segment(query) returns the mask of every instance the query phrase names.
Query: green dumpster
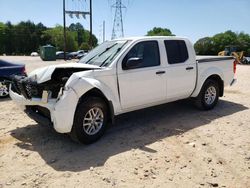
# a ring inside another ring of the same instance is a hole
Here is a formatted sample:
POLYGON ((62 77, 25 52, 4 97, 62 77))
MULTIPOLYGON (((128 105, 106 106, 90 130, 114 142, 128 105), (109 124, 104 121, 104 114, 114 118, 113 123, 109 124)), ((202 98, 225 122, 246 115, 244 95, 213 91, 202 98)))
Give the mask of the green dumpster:
POLYGON ((52 61, 56 60, 56 48, 54 46, 50 45, 48 45, 40 47, 40 56, 43 61, 52 61))

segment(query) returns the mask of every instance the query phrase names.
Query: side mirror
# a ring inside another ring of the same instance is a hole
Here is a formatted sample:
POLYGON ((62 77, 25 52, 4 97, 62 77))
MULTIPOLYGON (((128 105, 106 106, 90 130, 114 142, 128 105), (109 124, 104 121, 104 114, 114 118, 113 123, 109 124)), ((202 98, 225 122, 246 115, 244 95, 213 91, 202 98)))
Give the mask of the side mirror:
POLYGON ((142 63, 142 59, 137 57, 132 57, 134 58, 129 58, 125 64, 124 69, 127 69, 125 70, 129 69, 138 68, 142 63))

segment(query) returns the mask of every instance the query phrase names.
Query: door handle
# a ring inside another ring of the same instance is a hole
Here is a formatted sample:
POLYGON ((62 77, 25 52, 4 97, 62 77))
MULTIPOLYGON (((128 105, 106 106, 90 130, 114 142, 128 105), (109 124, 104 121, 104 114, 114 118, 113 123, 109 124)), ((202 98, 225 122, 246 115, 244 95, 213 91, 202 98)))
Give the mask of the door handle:
POLYGON ((157 75, 164 74, 167 72, 165 71, 160 71, 156 72, 157 75))
POLYGON ((190 70, 194 69, 194 67, 187 67, 186 70, 190 70))

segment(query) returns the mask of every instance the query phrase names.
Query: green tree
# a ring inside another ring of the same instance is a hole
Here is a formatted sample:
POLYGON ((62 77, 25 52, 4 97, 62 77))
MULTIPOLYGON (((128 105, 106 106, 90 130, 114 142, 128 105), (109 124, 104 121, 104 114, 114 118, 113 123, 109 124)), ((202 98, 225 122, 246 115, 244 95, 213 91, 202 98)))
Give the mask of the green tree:
POLYGON ((12 54, 13 52, 14 47, 15 45, 13 39, 14 35, 14 31, 13 30, 14 26, 10 23, 12 22, 8 22, 4 25, 6 25, 6 27, 4 31, 4 35, 3 42, 4 40, 3 47, 5 49, 4 53, 8 54, 12 54))
POLYGON ((206 38, 202 38, 197 41, 194 45, 195 50, 196 48, 196 53, 200 55, 205 55, 209 52, 211 54, 216 53, 212 50, 214 50, 213 47, 213 42, 211 37, 204 37, 206 38))
POLYGON ((90 47, 88 43, 87 42, 83 42, 80 46, 79 48, 82 50, 88 51, 89 49, 90 51, 90 47))
POLYGON ((173 34, 172 33, 169 29, 165 28, 158 27, 154 27, 153 29, 147 32, 147 36, 176 36, 173 34))
POLYGON ((4 23, 0 22, 0 54, 1 54, 5 53, 6 49, 5 51, 6 46, 5 48, 6 35, 6 31, 7 27, 4 23))
MULTIPOLYGON (((63 27, 59 25, 55 26, 57 27, 44 31, 44 37, 48 39, 49 39, 50 44, 54 45, 57 49, 58 50, 64 50, 64 42, 63 27)), ((66 50, 69 51, 73 51, 77 50, 77 42, 75 40, 75 33, 70 31, 67 31, 66 34, 66 38, 67 46, 66 50)))
MULTIPOLYGON (((21 55, 25 54, 29 54, 33 51, 37 51, 39 48, 39 46, 50 44, 54 45, 59 50, 64 50, 64 44, 63 27, 59 25, 53 28, 48 28, 41 23, 35 24, 30 21, 23 21, 15 25, 12 25, 11 22, 4 23, 0 23, 0 54, 6 53, 7 54, 13 54, 13 55, 17 54, 21 55)), ((86 48, 90 49, 89 48, 90 35, 89 31, 85 30, 80 23, 72 24, 67 29, 66 41, 67 39, 67 51, 74 51, 78 49, 81 45, 87 50, 86 48)), ((97 46, 97 38, 92 34, 93 40, 93 46, 97 46)))
POLYGON ((46 43, 42 40, 41 36, 43 31, 47 28, 40 23, 36 25, 32 22, 31 21, 27 21, 25 22, 21 22, 16 25, 12 25, 9 21, 5 24, 1 23, 0 26, 0 53, 13 54, 28 54, 33 51, 36 51, 41 43, 46 43))
POLYGON ((217 34, 212 37, 213 43, 214 51, 218 53, 219 52, 224 50, 226 46, 231 45, 236 45, 237 41, 237 34, 229 30, 230 31, 225 31, 227 32, 217 34))
POLYGON ((77 24, 72 23, 69 27, 69 30, 73 32, 76 32, 76 39, 79 47, 85 40, 86 43, 86 38, 84 41, 84 35, 85 31, 83 27, 80 23, 75 23, 77 24))
POLYGON ((21 22, 15 26, 14 27, 13 29, 14 33, 13 41, 15 45, 14 48, 14 52, 17 53, 22 54, 26 54, 37 50, 39 44, 38 43, 38 36, 36 32, 36 25, 33 23, 29 21, 25 22, 21 22))
POLYGON ((250 35, 242 32, 240 33, 236 33, 229 30, 225 32, 216 34, 212 37, 206 37, 198 40, 194 45, 195 50, 197 54, 202 55, 217 55, 219 52, 224 50, 226 46, 235 46, 237 49, 237 51, 244 51, 246 56, 250 56, 250 35))
MULTIPOLYGON (((85 31, 83 38, 84 36, 84 42, 87 42, 89 45, 90 39, 90 32, 89 31, 85 31)), ((98 44, 98 40, 95 35, 92 35, 92 43, 93 47, 96 47, 98 44)))
POLYGON ((246 34, 242 32, 238 34, 237 41, 238 46, 242 47, 241 48, 240 50, 245 51, 248 56, 250 56, 250 35, 248 34, 246 34))

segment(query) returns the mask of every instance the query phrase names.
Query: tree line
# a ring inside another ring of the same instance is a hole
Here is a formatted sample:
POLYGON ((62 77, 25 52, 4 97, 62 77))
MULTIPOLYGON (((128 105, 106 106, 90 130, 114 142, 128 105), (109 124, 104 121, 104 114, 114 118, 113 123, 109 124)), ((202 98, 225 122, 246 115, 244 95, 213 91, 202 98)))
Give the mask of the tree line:
MULTIPOLYGON (((39 47, 43 45, 50 44, 56 47, 60 51, 64 49, 63 26, 57 25, 52 28, 48 28, 41 23, 35 24, 30 21, 23 21, 15 25, 11 24, 11 22, 3 23, 0 22, 0 54, 15 55, 29 54, 34 51, 38 51, 39 47)), ((205 37, 198 40, 194 45, 195 50, 198 55, 217 55, 219 52, 224 50, 226 46, 236 46, 238 51, 244 51, 246 56, 250 56, 250 35, 242 32, 238 33, 229 30, 225 32, 217 34, 211 37, 205 37)), ((66 41, 67 39, 67 51, 75 51, 79 49, 86 50, 90 50, 89 42, 90 36, 90 32, 83 27, 80 23, 72 24, 65 29, 67 29, 66 41)), ((170 29, 158 27, 154 27, 153 29, 147 32, 147 36, 175 36, 170 29)), ((98 42, 97 38, 92 34, 93 40, 93 45, 96 46, 98 42)))
POLYGON ((198 40, 194 45, 197 54, 202 55, 217 55, 219 51, 223 51, 227 46, 232 46, 236 47, 238 52, 243 51, 245 56, 250 56, 250 35, 242 32, 238 33, 228 30, 228 31, 221 33, 215 35, 211 37, 205 37, 198 40))
MULTIPOLYGON (((243 51, 245 56, 250 56, 250 35, 242 32, 238 33, 228 30, 228 31, 221 33, 215 35, 211 37, 205 37, 198 40, 194 45, 195 50, 198 56, 199 55, 218 55, 219 52, 224 50, 226 46, 234 46, 236 47, 238 52, 243 51)), ((147 36, 176 36, 169 29, 165 28, 156 27, 151 30, 147 32, 147 36)))
MULTIPOLYGON (((38 51, 40 46, 50 44, 56 47, 60 51, 64 49, 63 27, 57 24, 54 28, 49 28, 45 26, 41 23, 35 24, 30 21, 23 21, 15 25, 10 22, 4 23, 0 23, 0 54, 15 55, 25 55, 29 54, 34 51, 38 51)), ((79 49, 86 50, 90 50, 89 42, 90 36, 90 32, 83 27, 80 23, 75 23, 77 24, 72 24, 66 28, 67 32, 66 38, 67 42, 67 51, 75 51, 79 49)), ((95 47, 98 42, 97 38, 92 34, 93 44, 95 47)))

